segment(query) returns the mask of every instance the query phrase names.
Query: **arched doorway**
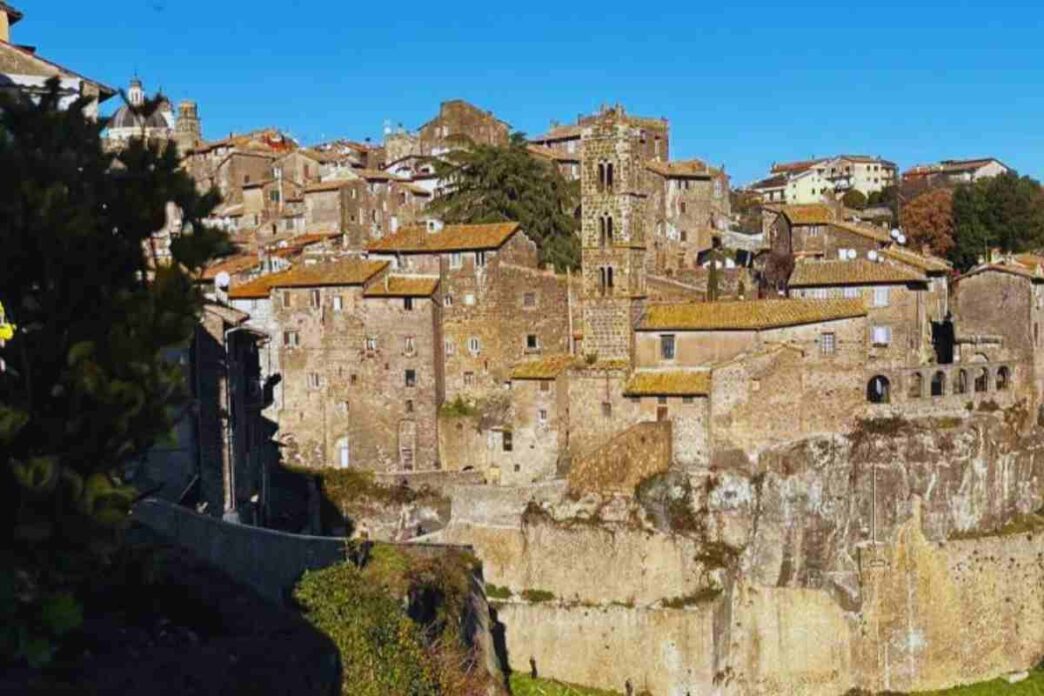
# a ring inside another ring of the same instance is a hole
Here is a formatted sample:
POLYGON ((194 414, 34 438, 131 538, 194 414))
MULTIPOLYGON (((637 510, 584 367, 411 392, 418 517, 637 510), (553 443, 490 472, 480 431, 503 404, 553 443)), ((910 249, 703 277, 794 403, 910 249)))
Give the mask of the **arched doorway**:
POLYGON ((350 465, 350 454, 349 441, 347 436, 346 436, 339 439, 336 443, 336 448, 337 466, 342 469, 347 469, 350 465))
POLYGON ((968 390, 968 375, 966 370, 960 369, 954 374, 954 387, 953 394, 965 394, 968 390))
POLYGON ((1010 372, 1009 368, 1005 366, 1001 366, 997 371, 996 378, 996 390, 1004 390, 1008 389, 1010 382, 1010 372))
POLYGON ((989 385, 989 372, 987 368, 984 367, 977 370, 974 384, 975 392, 980 393, 988 391, 989 385))
POLYGON ((887 377, 880 375, 876 375, 867 383, 867 402, 881 404, 890 402, 890 382, 887 377))
POLYGON ((908 389, 908 397, 912 399, 918 399, 923 397, 923 377, 920 372, 915 372, 910 377, 908 389))
POLYGON ((940 370, 935 373, 934 374, 931 381, 931 396, 936 397, 945 395, 946 376, 944 372, 940 370))

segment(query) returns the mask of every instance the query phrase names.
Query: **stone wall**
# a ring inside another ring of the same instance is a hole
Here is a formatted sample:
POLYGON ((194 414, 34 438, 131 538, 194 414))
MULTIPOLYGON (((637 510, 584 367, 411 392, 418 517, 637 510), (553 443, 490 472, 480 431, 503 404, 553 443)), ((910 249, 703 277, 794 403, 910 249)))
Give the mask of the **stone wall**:
POLYGON ((605 444, 573 459, 568 478, 571 490, 578 493, 592 492, 632 494, 639 483, 650 476, 666 471, 671 464, 672 444, 672 427, 669 421, 657 422, 653 421, 637 424, 615 436, 605 444))

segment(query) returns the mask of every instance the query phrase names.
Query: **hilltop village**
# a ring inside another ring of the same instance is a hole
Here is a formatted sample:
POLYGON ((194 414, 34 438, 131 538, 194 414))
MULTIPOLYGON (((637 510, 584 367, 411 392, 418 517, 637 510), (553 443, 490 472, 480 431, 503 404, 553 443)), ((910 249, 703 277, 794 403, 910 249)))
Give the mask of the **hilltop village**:
MULTIPOLYGON (((192 340, 163 354, 182 370, 191 398, 168 441, 150 448, 129 482, 144 493, 133 519, 277 603, 285 603, 305 570, 334 567, 361 548, 472 559, 461 618, 474 659, 502 683, 507 669, 628 694, 829 694, 933 690, 1005 675, 1021 680, 1044 652, 1044 387, 1044 255, 987 249, 960 268, 909 238, 895 211, 895 191, 934 192, 1003 179, 1014 173, 996 158, 947 159, 906 169, 877 155, 844 154, 771 164, 764 179, 737 187, 723 165, 671 157, 671 123, 609 104, 525 139, 499 116, 463 100, 446 101, 416 129, 386 127, 381 141, 343 139, 303 145, 276 127, 204 139, 205 104, 150 99, 141 79, 130 80, 123 104, 103 114, 118 92, 10 41, 22 13, 0 1, 0 87, 40 99, 56 76, 61 109, 78 102, 103 131, 107 153, 134 152, 140 141, 172 153, 199 190, 221 197, 206 223, 227 233, 229 253, 184 280, 206 300, 192 340), (578 264, 548 264, 540 235, 516 219, 449 222, 438 211, 455 188, 443 165, 459 154, 506 147, 579 192, 567 216, 577 229, 578 264)), ((164 225, 148 237, 143 278, 172 261, 172 243, 195 232, 170 202, 164 225)), ((391 602, 435 613, 428 595, 391 602)))

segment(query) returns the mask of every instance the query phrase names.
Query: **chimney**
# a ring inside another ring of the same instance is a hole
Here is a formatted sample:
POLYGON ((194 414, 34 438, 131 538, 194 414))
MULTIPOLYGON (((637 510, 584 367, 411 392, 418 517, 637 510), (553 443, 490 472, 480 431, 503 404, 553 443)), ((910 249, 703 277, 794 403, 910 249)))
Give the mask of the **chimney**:
POLYGON ((0 40, 11 44, 11 31, 10 27, 22 19, 22 13, 13 7, 4 3, 0 2, 0 40))

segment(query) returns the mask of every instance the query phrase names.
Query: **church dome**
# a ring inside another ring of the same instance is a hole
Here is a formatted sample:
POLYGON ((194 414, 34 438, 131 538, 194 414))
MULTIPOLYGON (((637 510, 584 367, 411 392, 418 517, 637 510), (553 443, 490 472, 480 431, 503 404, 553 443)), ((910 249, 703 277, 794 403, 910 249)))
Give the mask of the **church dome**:
POLYGON ((108 122, 108 129, 113 130, 139 130, 143 128, 150 130, 159 129, 173 130, 174 124, 173 108, 169 100, 163 99, 156 110, 148 118, 135 113, 133 109, 142 105, 146 99, 141 83, 137 78, 130 82, 130 87, 127 92, 127 103, 123 104, 113 115, 108 122))

